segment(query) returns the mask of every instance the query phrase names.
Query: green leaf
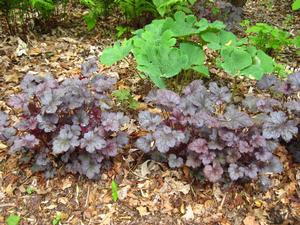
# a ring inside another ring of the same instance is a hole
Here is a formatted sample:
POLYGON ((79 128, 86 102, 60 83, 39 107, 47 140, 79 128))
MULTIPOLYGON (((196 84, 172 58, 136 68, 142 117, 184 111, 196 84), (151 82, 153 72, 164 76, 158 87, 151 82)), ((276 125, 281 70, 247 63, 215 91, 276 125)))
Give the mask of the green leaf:
POLYGON ((132 99, 129 104, 129 108, 132 108, 130 109, 136 110, 139 106, 139 102, 137 100, 133 99, 132 99))
POLYGON ((60 223, 61 219, 61 212, 57 212, 56 216, 55 217, 52 221, 52 225, 56 225, 60 223))
POLYGON ((54 4, 52 0, 30 0, 30 5, 31 3, 32 7, 37 9, 41 11, 41 12, 52 11, 54 8, 54 4))
POLYGON ((253 56, 252 65, 246 68, 241 71, 241 75, 247 76, 248 77, 252 79, 260 80, 264 74, 271 73, 274 71, 274 64, 273 59, 262 51, 261 50, 257 50, 255 56, 253 56))
POLYGON ((118 187, 117 183, 113 180, 111 184, 112 194, 112 198, 115 203, 118 199, 118 187))
POLYGON ((121 44, 120 42, 116 42, 113 46, 114 47, 105 48, 100 58, 100 62, 105 65, 110 66, 127 56, 132 49, 133 48, 132 43, 132 39, 128 39, 130 40, 124 40, 121 44))
POLYGON ((95 28, 97 21, 97 17, 91 12, 83 16, 83 18, 86 23, 87 27, 89 31, 93 30, 95 28))
POLYGON ((223 59, 223 63, 221 63, 222 68, 228 73, 235 76, 240 74, 240 71, 244 69, 252 64, 252 58, 250 54, 243 49, 241 48, 226 47, 221 50, 221 55, 223 59))
POLYGON ((214 49, 212 50, 217 50, 221 48, 221 46, 219 45, 221 41, 220 40, 220 35, 219 37, 218 33, 208 31, 208 32, 203 33, 201 36, 201 37, 204 41, 208 43, 213 44, 213 46, 219 46, 219 48, 218 49, 214 49))
POLYGON ((31 195, 35 190, 32 186, 28 186, 26 190, 27 194, 31 195))
POLYGON ((231 32, 226 31, 222 30, 219 32, 220 40, 220 44, 223 46, 237 46, 237 37, 231 32))
POLYGON ((294 10, 295 11, 300 9, 300 0, 295 0, 292 5, 292 10, 294 10))
POLYGON ((205 59, 205 55, 204 52, 200 46, 196 44, 194 44, 190 42, 185 42, 187 43, 181 43, 180 46, 180 50, 182 53, 182 54, 187 56, 188 58, 187 64, 183 65, 182 68, 186 70, 187 69, 188 69, 192 66, 204 65, 203 64, 205 59))
POLYGON ((174 19, 169 17, 165 20, 164 29, 172 31, 174 37, 180 37, 187 36, 189 35, 198 33, 198 29, 199 28, 195 27, 196 20, 197 21, 195 16, 193 15, 186 15, 184 12, 180 11, 178 12, 176 12, 174 16, 174 19))
POLYGON ((300 48, 300 33, 298 33, 298 34, 293 40, 293 44, 297 47, 295 48, 300 48))
POLYGON ((255 59, 255 64, 260 65, 264 73, 269 73, 273 72, 274 68, 274 63, 273 59, 262 51, 260 50, 258 50, 255 59))
POLYGON ((118 101, 122 102, 126 101, 130 99, 131 95, 130 91, 126 89, 119 89, 121 90, 117 90, 113 91, 113 96, 117 98, 118 101))
POLYGON ((141 54, 135 55, 138 63, 138 69, 144 72, 151 77, 155 76, 169 78, 174 76, 178 74, 182 70, 183 66, 187 64, 188 60, 188 57, 182 53, 179 49, 175 48, 153 47, 148 53, 147 55, 141 54))
POLYGON ((223 22, 220 21, 216 21, 214 22, 209 24, 209 29, 214 30, 222 30, 227 27, 226 26, 223 22))
POLYGON ((207 67, 203 65, 199 65, 195 66, 192 66, 192 69, 203 75, 206 75, 204 76, 209 77, 209 71, 207 67))
POLYGON ((169 13, 175 8, 178 10, 179 9, 188 10, 190 11, 188 7, 190 3, 191 5, 194 4, 195 0, 153 0, 153 2, 158 12, 162 17, 169 13))
POLYGON ((203 32, 203 31, 207 30, 207 29, 209 26, 209 22, 204 18, 202 18, 202 19, 194 24, 196 28, 197 27, 198 28, 197 31, 197 33, 203 32))
POLYGON ((201 34, 201 37, 204 41, 208 43, 208 47, 213 50, 220 50, 222 47, 227 46, 238 46, 242 45, 245 41, 244 40, 238 41, 236 36, 231 32, 230 32, 222 30, 217 32, 210 31, 204 32, 205 33, 201 34))
POLYGON ((6 224, 9 225, 17 225, 19 224, 21 220, 20 216, 12 214, 6 219, 6 224))

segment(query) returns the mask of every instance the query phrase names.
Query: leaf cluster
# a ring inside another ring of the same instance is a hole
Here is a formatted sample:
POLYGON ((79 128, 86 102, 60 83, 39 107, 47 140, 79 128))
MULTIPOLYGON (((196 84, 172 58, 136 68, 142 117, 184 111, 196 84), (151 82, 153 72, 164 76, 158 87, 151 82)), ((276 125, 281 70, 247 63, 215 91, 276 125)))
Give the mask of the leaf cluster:
MULTIPOLYGON (((147 153, 154 155, 158 154, 167 161, 172 168, 185 165, 192 168, 201 173, 211 182, 221 181, 228 177, 232 180, 245 179, 254 179, 263 174, 272 172, 277 173, 281 172, 283 168, 275 153, 276 147, 282 140, 287 142, 291 141, 293 137, 298 135, 298 131, 300 107, 300 101, 295 99, 282 98, 278 100, 271 97, 258 97, 254 95, 246 96, 242 102, 242 108, 240 103, 234 103, 231 92, 226 86, 220 87, 214 82, 209 83, 208 88, 199 80, 195 80, 185 87, 181 96, 172 91, 161 89, 151 91, 145 100, 155 106, 161 109, 162 113, 153 113, 149 111, 143 111, 139 113, 139 125, 146 132, 136 140, 136 147, 147 153)), ((289 96, 300 91, 300 73, 294 73, 289 76, 286 81, 282 81, 274 76, 264 76, 258 84, 259 88, 276 90, 277 94, 289 96)))
POLYGON ((205 54, 202 47, 206 46, 220 55, 217 59, 217 65, 231 75, 236 76, 244 76, 256 79, 260 79, 263 74, 273 72, 274 68, 274 63, 272 59, 262 51, 257 49, 253 46, 249 46, 247 38, 239 40, 232 32, 224 31, 225 25, 218 21, 210 23, 205 19, 197 20, 194 15, 187 15, 183 12, 177 12, 173 17, 157 20, 153 20, 152 23, 139 30, 135 31, 132 38, 117 43, 113 46, 105 49, 100 59, 101 63, 110 66, 125 57, 131 52, 134 56, 137 63, 137 69, 142 72, 147 76, 159 87, 165 87, 164 79, 173 77, 179 74, 183 71, 192 70, 205 76, 209 76, 208 68, 205 65, 205 54), (195 36, 199 38, 195 42, 195 36))
POLYGON ((270 52, 271 50, 275 51, 279 51, 284 47, 293 44, 293 40, 290 33, 273 26, 263 23, 257 23, 256 25, 249 27, 246 31, 247 34, 249 34, 248 37, 251 43, 256 46, 262 50, 266 52, 270 52))
POLYGON ((109 162, 109 158, 116 155, 119 148, 127 144, 128 139, 126 133, 121 131, 123 124, 127 123, 129 119, 123 113, 111 111, 113 103, 108 95, 116 82, 116 79, 102 75, 92 75, 97 69, 96 65, 97 61, 95 58, 89 58, 82 66, 82 75, 79 77, 67 78, 62 81, 58 81, 49 74, 45 76, 37 75, 30 72, 26 75, 21 83, 22 92, 12 96, 9 100, 9 105, 15 108, 20 115, 18 116, 19 120, 15 123, 9 120, 8 114, 4 112, 0 111, 0 140, 6 141, 10 147, 9 154, 21 153, 28 156, 33 164, 32 170, 37 171, 44 171, 46 177, 52 177, 55 173, 53 162, 59 165, 64 165, 66 170, 75 173, 79 173, 93 179, 99 175, 102 164, 109 162))
POLYGON ((135 99, 130 91, 131 90, 125 89, 120 89, 113 91, 113 95, 116 99, 122 106, 126 108, 127 107, 131 109, 136 110, 138 108, 139 104, 137 100, 135 99))

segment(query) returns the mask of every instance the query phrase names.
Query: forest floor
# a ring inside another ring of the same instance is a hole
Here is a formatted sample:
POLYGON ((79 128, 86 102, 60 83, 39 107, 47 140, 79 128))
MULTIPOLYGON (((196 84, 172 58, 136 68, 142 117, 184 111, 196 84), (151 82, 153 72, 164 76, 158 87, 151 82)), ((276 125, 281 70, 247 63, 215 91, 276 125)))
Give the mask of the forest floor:
MULTIPOLYGON (((103 172, 100 180, 94 181, 77 175, 67 174, 62 174, 46 181, 41 174, 32 174, 29 166, 18 165, 18 156, 9 156, 5 145, 0 142, 0 224, 4 224, 8 215, 17 214, 22 217, 21 224, 31 224, 44 225, 51 224, 57 213, 61 212, 61 224, 99 224, 103 225, 108 224, 210 224, 231 225, 300 224, 300 165, 293 163, 283 146, 279 148, 276 153, 284 165, 284 173, 271 176, 273 181, 269 190, 262 192, 259 182, 226 184, 228 185, 201 183, 197 182, 190 176, 187 168, 173 170, 162 164, 147 159, 133 148, 128 147, 123 154, 115 158, 112 169, 103 172), (119 198, 118 202, 113 202, 111 195, 111 182, 113 178, 119 184, 119 198)), ((112 42, 112 36, 117 19, 112 18, 108 21, 101 22, 93 32, 87 32, 80 18, 75 16, 71 26, 55 28, 50 33, 42 35, 30 35, 26 44, 17 37, 3 37, 0 43, 0 109, 7 109, 6 101, 7 97, 18 91, 18 85, 26 72, 30 70, 45 73, 50 72, 61 79, 80 73, 80 66, 84 59, 91 55, 99 55, 105 46, 112 42)), ((284 28, 288 27, 293 32, 300 29, 299 13, 287 25, 286 17, 290 3, 281 3, 272 7, 259 1, 250 1, 245 10, 246 17, 258 22, 267 22, 284 28)), ((124 87, 130 87, 138 99, 152 87, 147 82, 143 82, 138 76, 134 75, 135 71, 130 63, 124 62, 109 68, 100 67, 99 72, 107 73, 122 78, 118 85, 124 87)), ((299 67, 300 61, 296 56, 290 57, 285 58, 287 64, 295 68, 299 67)), ((138 127, 133 122, 129 128, 131 132, 137 131, 138 127)))

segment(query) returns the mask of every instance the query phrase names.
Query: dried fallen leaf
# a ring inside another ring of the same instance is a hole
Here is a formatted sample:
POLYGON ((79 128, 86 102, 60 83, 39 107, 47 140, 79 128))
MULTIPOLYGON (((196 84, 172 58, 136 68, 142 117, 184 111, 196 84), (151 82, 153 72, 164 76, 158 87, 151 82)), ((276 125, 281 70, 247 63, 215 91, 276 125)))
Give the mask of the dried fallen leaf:
POLYGON ((247 215, 243 221, 244 225, 259 225, 259 224, 256 220, 254 216, 248 215, 248 217, 247 215))
POLYGON ((7 145, 6 145, 1 142, 0 143, 0 149, 6 149, 7 147, 7 145))
POLYGON ((14 184, 12 183, 10 183, 4 190, 5 193, 10 196, 13 196, 13 193, 16 187, 12 185, 14 184))
POLYGON ((19 57, 23 55, 27 55, 27 49, 28 51, 27 45, 24 41, 19 38, 17 39, 18 43, 18 46, 15 53, 17 57, 18 56, 19 57))
POLYGON ((137 207, 138 213, 139 211, 140 216, 144 216, 149 215, 149 213, 147 209, 147 207, 142 206, 138 206, 140 207, 137 207))
POLYGON ((118 193, 118 197, 120 200, 124 200, 127 196, 127 193, 130 188, 129 184, 128 186, 127 184, 126 186, 119 189, 118 193))
POLYGON ((61 182, 63 183, 61 189, 64 190, 71 187, 72 186, 72 182, 71 179, 67 179, 69 178, 65 179, 61 182))
POLYGON ((192 208, 191 205, 188 205, 186 208, 186 212, 182 217, 183 219, 188 220, 193 220, 194 218, 194 213, 192 208))

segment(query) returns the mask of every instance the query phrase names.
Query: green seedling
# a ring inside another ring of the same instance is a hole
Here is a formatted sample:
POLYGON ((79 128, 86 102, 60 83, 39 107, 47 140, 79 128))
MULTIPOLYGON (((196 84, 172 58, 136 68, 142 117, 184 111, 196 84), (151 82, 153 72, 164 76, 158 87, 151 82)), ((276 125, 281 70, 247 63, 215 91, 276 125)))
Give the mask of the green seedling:
POLYGON ((57 212, 55 217, 52 221, 52 225, 58 225, 61 221, 61 212, 57 212))
POLYGON ((113 93, 113 95, 116 99, 119 102, 124 106, 126 106, 130 108, 131 109, 136 110, 139 106, 139 104, 137 100, 135 100, 131 93, 128 89, 118 89, 120 90, 115 90, 113 93))
POLYGON ((112 196, 113 201, 116 202, 118 199, 118 187, 117 183, 113 180, 111 184, 112 196))

